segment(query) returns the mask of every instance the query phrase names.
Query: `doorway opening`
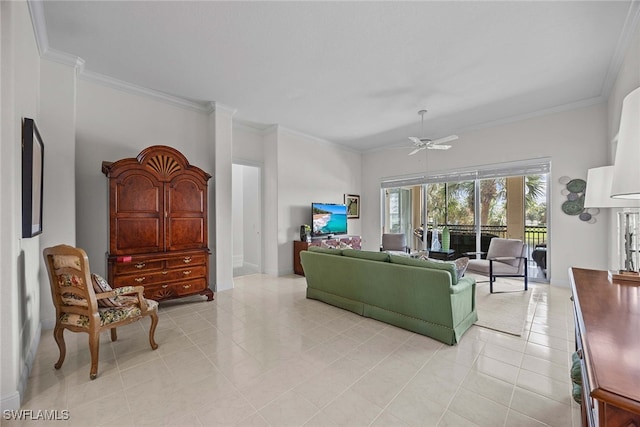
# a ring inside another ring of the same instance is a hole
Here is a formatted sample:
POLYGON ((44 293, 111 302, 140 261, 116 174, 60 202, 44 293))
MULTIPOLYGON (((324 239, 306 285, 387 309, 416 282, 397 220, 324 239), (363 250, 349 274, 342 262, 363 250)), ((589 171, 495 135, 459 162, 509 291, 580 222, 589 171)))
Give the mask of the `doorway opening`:
POLYGON ((262 225, 261 202, 261 167, 234 163, 232 167, 232 219, 233 277, 259 273, 262 271, 262 234, 261 229, 262 225))

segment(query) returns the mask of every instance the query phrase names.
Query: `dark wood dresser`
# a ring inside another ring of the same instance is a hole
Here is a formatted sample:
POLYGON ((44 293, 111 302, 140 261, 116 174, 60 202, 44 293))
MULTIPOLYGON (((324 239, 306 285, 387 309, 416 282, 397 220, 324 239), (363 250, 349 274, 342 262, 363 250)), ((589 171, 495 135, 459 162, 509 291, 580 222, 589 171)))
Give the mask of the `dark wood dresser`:
POLYGON ((580 357, 583 384, 582 403, 583 425, 593 427, 640 427, 640 286, 627 282, 610 281, 607 271, 570 268, 570 274, 575 313, 577 351, 580 357))
POLYGON ((300 259, 300 251, 307 250, 311 246, 317 246, 321 247, 324 241, 325 247, 341 248, 341 244, 357 250, 361 249, 361 236, 343 236, 341 237, 326 239, 315 239, 310 242, 300 241, 294 241, 294 249, 293 258, 294 272, 295 274, 304 276, 304 271, 300 259))
POLYGON ((190 164, 180 152, 170 147, 157 145, 146 148, 135 158, 128 158, 113 162, 103 162, 102 170, 109 180, 109 225, 108 282, 115 287, 142 285, 145 289, 145 297, 159 301, 196 294, 205 295, 210 301, 214 297, 208 283, 210 252, 208 246, 207 215, 207 193, 209 174, 190 164))

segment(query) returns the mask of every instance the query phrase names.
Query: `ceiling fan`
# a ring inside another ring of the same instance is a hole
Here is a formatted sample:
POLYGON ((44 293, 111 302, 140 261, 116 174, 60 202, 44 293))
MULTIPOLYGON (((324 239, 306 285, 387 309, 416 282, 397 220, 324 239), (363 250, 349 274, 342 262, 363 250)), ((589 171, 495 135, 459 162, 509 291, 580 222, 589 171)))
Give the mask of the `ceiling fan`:
MULTIPOLYGON (((427 149, 431 149, 446 150, 452 147, 449 145, 441 145, 441 144, 459 139, 457 135, 451 135, 446 137, 440 138, 433 140, 426 138, 408 137, 414 143, 415 149, 408 155, 413 155, 422 150, 427 149)), ((423 133, 424 115, 428 110, 421 110, 417 113, 422 117, 421 130, 423 133)))

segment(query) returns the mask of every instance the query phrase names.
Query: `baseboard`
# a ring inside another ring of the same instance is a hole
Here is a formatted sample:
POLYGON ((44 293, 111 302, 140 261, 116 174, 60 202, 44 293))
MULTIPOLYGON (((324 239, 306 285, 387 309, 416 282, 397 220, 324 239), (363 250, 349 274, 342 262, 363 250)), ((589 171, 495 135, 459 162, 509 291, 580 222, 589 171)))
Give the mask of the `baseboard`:
POLYGON ((0 400, 0 408, 1 412, 13 410, 17 410, 21 407, 20 398, 20 394, 17 390, 9 396, 0 400))
POLYGON ((0 411, 11 410, 16 410, 20 409, 21 405, 22 396, 24 396, 27 386, 28 381, 39 346, 43 324, 39 323, 37 329, 30 344, 29 351, 25 360, 17 386, 17 390, 7 397, 0 399, 0 411))
POLYGON ((234 255, 233 258, 233 268, 238 268, 243 266, 244 260, 244 256, 242 255, 234 255))

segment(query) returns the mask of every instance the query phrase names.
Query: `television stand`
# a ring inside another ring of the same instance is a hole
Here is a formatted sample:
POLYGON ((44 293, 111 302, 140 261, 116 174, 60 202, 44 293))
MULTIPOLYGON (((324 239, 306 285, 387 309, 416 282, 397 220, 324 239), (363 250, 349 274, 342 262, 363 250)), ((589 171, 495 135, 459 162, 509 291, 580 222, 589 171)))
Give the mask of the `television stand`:
POLYGON ((300 275, 304 276, 304 272, 300 260, 300 251, 307 250, 311 246, 340 248, 340 246, 349 245, 352 249, 361 250, 361 237, 359 236, 342 235, 342 236, 335 237, 330 239, 325 236, 312 238, 311 242, 295 240, 294 242, 293 259, 293 265, 294 273, 300 275))

